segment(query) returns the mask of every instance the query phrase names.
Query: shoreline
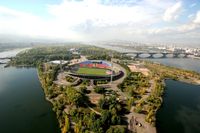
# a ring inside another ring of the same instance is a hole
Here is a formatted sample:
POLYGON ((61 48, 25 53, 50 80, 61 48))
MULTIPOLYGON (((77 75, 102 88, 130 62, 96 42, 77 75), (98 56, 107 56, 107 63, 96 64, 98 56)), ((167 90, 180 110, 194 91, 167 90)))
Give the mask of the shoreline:
MULTIPOLYGON (((53 107, 53 102, 47 97, 45 92, 44 92, 44 88, 42 82, 41 81, 41 77, 39 75, 38 69, 39 68, 35 67, 37 72, 37 76, 40 83, 42 89, 44 93, 45 98, 46 100, 52 104, 53 107)), ((54 112, 55 112, 55 111, 54 110, 54 112)))

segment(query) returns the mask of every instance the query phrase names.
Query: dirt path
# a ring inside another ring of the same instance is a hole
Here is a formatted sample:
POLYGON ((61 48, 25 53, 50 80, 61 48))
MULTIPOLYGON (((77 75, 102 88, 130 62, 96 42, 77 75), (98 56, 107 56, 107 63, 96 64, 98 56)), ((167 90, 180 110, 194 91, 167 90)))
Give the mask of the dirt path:
POLYGON ((134 107, 132 107, 130 111, 132 112, 127 115, 124 116, 126 117, 129 124, 128 123, 128 128, 131 132, 135 133, 133 132, 140 133, 156 133, 156 128, 151 125, 147 122, 145 120, 145 115, 143 114, 135 113, 134 111, 134 107))
POLYGON ((68 75, 64 72, 62 72, 58 74, 57 79, 57 80, 53 82, 58 85, 59 85, 63 86, 61 85, 68 86, 66 85, 71 85, 71 83, 66 81, 66 75, 68 75))
POLYGON ((99 115, 101 115, 101 113, 95 110, 89 106, 88 107, 89 109, 95 113, 99 115))

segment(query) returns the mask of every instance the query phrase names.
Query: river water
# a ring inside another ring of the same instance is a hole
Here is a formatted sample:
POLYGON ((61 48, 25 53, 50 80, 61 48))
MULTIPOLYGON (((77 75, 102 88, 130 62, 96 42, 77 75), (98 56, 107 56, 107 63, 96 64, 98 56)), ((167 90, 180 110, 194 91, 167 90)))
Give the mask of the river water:
POLYGON ((184 58, 168 58, 164 59, 147 59, 150 60, 154 62, 158 62, 166 65, 180 68, 184 69, 191 70, 198 72, 200 72, 200 59, 184 58))
MULTIPOLYGON (((0 65, 0 133, 60 133, 59 129, 58 124, 55 113, 52 110, 52 106, 45 98, 44 94, 37 76, 37 72, 35 68, 20 68, 10 67, 6 68, 2 65, 0 65)), ((10 54, 13 55, 13 52, 6 52, 10 54)))
POLYGON ((193 85, 181 82, 179 82, 171 80, 166 80, 166 87, 164 96, 163 100, 164 100, 163 104, 159 111, 157 113, 157 125, 156 123, 158 133, 200 133, 200 86, 193 85))
POLYGON ((0 133, 55 133, 59 132, 58 125, 55 114, 52 110, 52 105, 44 99, 45 97, 37 76, 37 72, 35 68, 16 68, 14 67, 4 68, 3 65, 0 65, 0 133))

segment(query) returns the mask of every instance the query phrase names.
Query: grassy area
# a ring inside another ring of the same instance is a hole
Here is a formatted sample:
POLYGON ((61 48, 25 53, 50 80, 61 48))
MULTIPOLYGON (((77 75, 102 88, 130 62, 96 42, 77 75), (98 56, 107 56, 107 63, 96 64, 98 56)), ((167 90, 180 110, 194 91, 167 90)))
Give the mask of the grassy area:
POLYGON ((78 68, 80 69, 76 72, 79 74, 83 74, 94 75, 108 75, 106 73, 107 69, 91 68, 87 68, 86 67, 82 68, 78 68))

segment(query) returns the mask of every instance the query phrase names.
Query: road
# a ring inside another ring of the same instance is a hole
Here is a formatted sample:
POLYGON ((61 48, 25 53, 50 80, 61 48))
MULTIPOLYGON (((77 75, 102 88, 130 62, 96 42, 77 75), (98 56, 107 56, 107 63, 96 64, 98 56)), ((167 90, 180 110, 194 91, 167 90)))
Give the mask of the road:
POLYGON ((120 79, 113 81, 111 82, 113 83, 107 84, 102 84, 98 86, 107 86, 105 87, 109 86, 109 88, 117 93, 120 97, 118 97, 122 100, 126 100, 128 98, 132 98, 130 96, 121 91, 122 90, 118 88, 118 85, 122 83, 127 76, 127 74, 125 68, 124 68, 118 64, 117 63, 113 63, 114 66, 118 68, 124 73, 123 77, 120 78, 120 79))

